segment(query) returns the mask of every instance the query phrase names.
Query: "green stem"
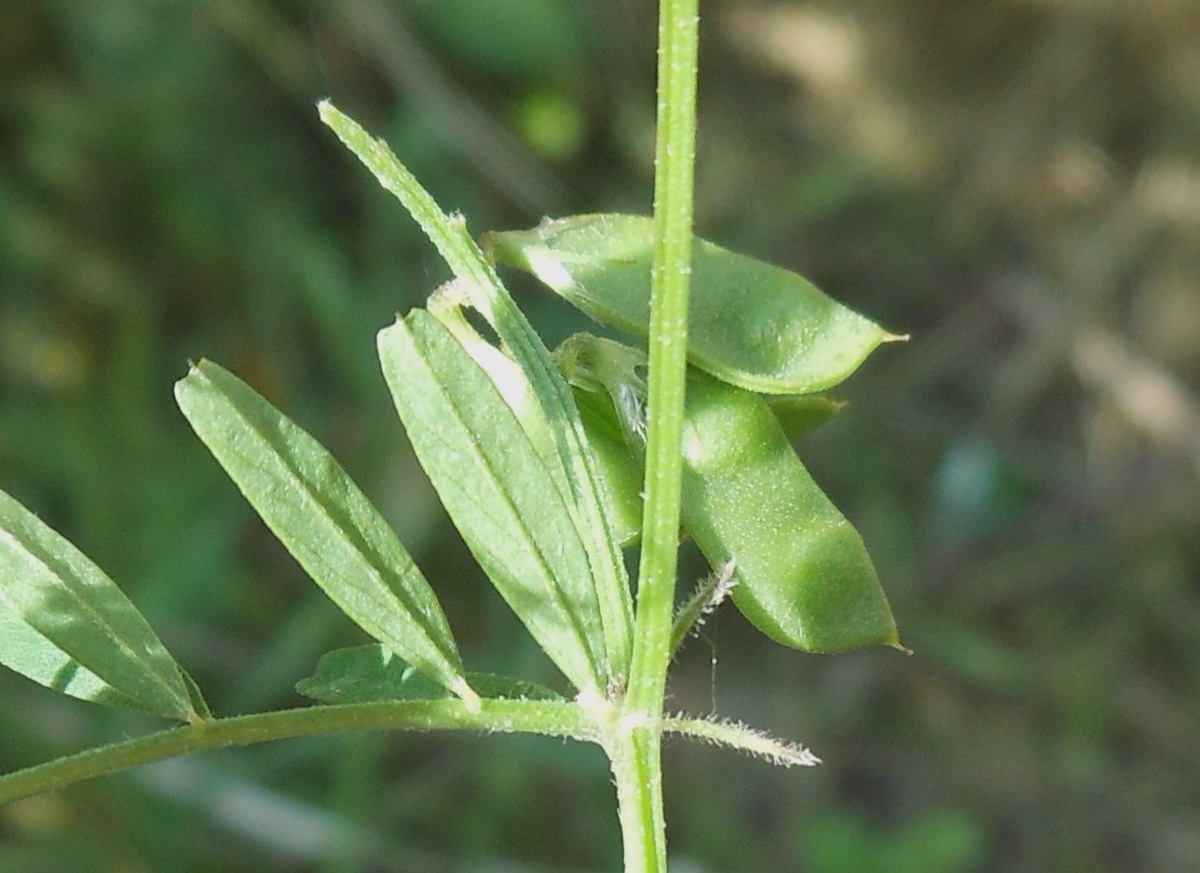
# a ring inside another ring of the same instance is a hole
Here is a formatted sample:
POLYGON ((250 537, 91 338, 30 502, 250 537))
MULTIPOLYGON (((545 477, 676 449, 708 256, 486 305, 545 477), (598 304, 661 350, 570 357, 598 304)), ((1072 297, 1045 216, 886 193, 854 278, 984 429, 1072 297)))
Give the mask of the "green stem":
POLYGON ((652 726, 626 731, 611 739, 606 747, 617 791, 618 807, 624 847, 624 873, 666 873, 666 849, 662 802, 661 745, 661 729, 657 722, 652 726))
POLYGON ((77 782, 164 759, 209 749, 248 745, 282 739, 344 731, 465 729, 492 732, 527 732, 594 742, 603 742, 593 718, 573 702, 484 699, 478 712, 471 711, 458 699, 317 706, 213 720, 167 730, 124 742, 105 746, 0 776, 0 805, 41 792, 60 789, 77 782))
POLYGON ((687 313, 691 264, 698 46, 698 0, 660 0, 655 203, 656 240, 652 265, 652 291, 649 328, 648 421, 644 518, 632 665, 623 721, 628 721, 628 734, 621 730, 610 751, 617 787, 624 842, 626 871, 666 871, 666 842, 662 800, 661 757, 661 715, 669 660, 679 527, 687 335, 687 313))

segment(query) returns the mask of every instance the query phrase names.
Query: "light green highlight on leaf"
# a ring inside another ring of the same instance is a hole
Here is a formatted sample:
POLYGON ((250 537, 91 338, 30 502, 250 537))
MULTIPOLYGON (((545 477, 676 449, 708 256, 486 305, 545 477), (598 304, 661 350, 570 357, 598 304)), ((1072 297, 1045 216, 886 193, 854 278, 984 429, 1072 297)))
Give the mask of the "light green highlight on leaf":
POLYGON ((201 361, 175 387, 177 402, 194 429, 265 522, 315 582, 361 628, 470 705, 479 701, 465 679, 456 644, 434 592, 386 521, 322 445, 243 382, 213 362, 201 361))
POLYGON ((514 415, 557 486, 565 501, 571 503, 572 489, 565 469, 559 459, 554 429, 538 399, 532 383, 520 365, 502 350, 486 340, 468 321, 454 290, 456 283, 452 281, 441 287, 428 301, 427 311, 441 322, 489 378, 514 415))
POLYGON ((136 608, 109 577, 76 548, 4 492, 0 491, 0 663, 46 686, 83 699, 135 708, 160 716, 188 721, 200 718, 177 664, 136 608))
POLYGON ((578 689, 605 690, 608 676, 598 599, 591 581, 588 557, 557 484, 492 381, 444 324, 425 310, 416 310, 379 334, 379 354, 392 397, 416 453, 454 523, 489 578, 548 655, 578 689))

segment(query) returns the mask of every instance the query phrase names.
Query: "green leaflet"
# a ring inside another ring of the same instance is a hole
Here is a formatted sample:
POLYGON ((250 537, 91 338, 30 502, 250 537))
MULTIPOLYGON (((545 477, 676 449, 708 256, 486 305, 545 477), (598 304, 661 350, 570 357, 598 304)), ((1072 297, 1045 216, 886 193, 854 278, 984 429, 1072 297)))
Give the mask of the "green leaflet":
MULTIPOLYGON (((394 194, 438 249, 455 276, 452 285, 464 304, 478 312, 495 332, 504 351, 519 365, 551 434, 558 462, 547 466, 552 470, 558 467, 569 486, 567 503, 572 522, 587 551, 591 568, 589 578, 600 604, 605 651, 606 689, 623 687, 632 654, 633 607, 629 580, 599 486, 591 452, 570 391, 551 362, 548 350, 504 287, 491 264, 469 234, 462 215, 446 215, 383 141, 370 136, 364 129, 325 100, 318 107, 322 119, 375 176, 383 188, 394 194)), ((541 437, 534 436, 535 449, 542 450, 541 437)))
MULTIPOLYGON (((328 652, 320 658, 314 675, 297 682, 296 689, 299 693, 327 704, 363 703, 375 701, 437 699, 449 696, 447 691, 407 664, 383 645, 367 645, 328 652)), ((492 674, 471 672, 466 675, 471 685, 483 698, 519 700, 563 700, 562 696, 542 686, 520 679, 492 674)))
POLYGON ((376 639, 470 705, 479 699, 466 680, 455 642, 435 594, 389 525, 324 447, 242 381, 212 362, 202 360, 175 388, 177 402, 194 429, 265 522, 308 574, 351 619, 376 639))
POLYGON ((444 285, 430 297, 426 310, 441 322, 490 379, 513 413, 565 500, 570 500, 572 492, 567 472, 559 457, 552 425, 537 397, 533 385, 520 365, 499 348, 484 339, 468 321, 462 308, 454 300, 454 282, 444 285))
MULTIPOLYGON (((696 239, 693 251, 692 289, 689 303, 688 361, 725 382, 763 394, 803 394, 823 390, 845 380, 881 342, 900 339, 827 296, 797 274, 696 239)), ((649 217, 615 214, 595 214, 546 221, 532 230, 488 234, 484 241, 499 262, 527 270, 589 316, 644 339, 648 327, 653 224, 649 217)))
MULTIPOLYGON (((811 652, 837 652, 880 643, 899 647, 895 625, 878 578, 860 537, 807 473, 765 399, 689 368, 683 444, 684 458, 682 524, 715 568, 735 559, 737 584, 730 595, 741 612, 762 632, 785 645, 811 652)), ((627 416, 631 405, 620 399, 627 391, 643 391, 640 376, 625 365, 641 353, 609 340, 580 334, 568 339, 555 353, 569 381, 585 391, 602 386, 612 399, 605 408, 588 403, 586 423, 605 413, 610 420, 627 416)), ((636 444, 626 455, 626 463, 641 468, 636 444)), ((636 432, 640 424, 634 420, 624 425, 626 433, 636 432)), ((609 491, 629 497, 626 490, 615 484, 609 491)))
POLYGON ((196 690, 141 615, 110 578, 75 547, 5 493, 0 491, 0 663, 46 686, 86 700, 129 707, 180 721, 199 721, 208 714, 196 690))
POLYGON ((471 551, 498 590, 544 650, 578 690, 605 693, 609 675, 599 603, 586 550, 558 484, 522 426, 489 377, 445 325, 427 311, 418 309, 379 334, 379 356, 396 406, 418 458, 471 551))
MULTIPOLYGON (((571 485, 555 450, 555 440, 551 425, 524 371, 514 360, 480 336, 466 320, 461 309, 455 305, 447 305, 445 287, 429 299, 428 312, 441 321, 488 376, 518 420, 549 473, 554 478, 565 501, 570 505, 571 485)), ((642 503, 640 475, 625 461, 629 448, 618 429, 611 427, 612 416, 599 415, 585 408, 599 401, 607 405, 608 400, 593 393, 575 390, 573 396, 586 431, 598 474, 598 487, 608 490, 602 496, 604 509, 610 514, 609 523, 612 535, 622 547, 633 543, 641 534, 642 503)), ((579 519, 575 527, 586 523, 579 519)))

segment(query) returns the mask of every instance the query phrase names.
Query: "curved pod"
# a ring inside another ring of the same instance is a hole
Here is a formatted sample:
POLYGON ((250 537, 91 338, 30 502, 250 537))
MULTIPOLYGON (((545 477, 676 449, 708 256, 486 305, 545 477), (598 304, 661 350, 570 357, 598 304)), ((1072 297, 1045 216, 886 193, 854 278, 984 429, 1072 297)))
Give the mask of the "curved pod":
MULTIPOLYGON (((764 394, 804 394, 824 390, 845 380, 881 342, 902 339, 834 300, 797 273, 695 239, 688 323, 688 357, 691 364, 733 385, 764 394)), ((498 261, 528 271, 590 317, 644 340, 649 324, 650 272, 654 235, 651 217, 620 214, 592 214, 545 221, 531 230, 488 234, 484 243, 498 261)))
MULTIPOLYGON (((728 385, 689 366, 683 440, 682 525, 715 568, 735 560, 737 582, 731 596, 740 611, 762 632, 784 645, 812 652, 839 652, 879 643, 900 647, 892 613, 860 535, 821 490, 800 461, 769 402, 762 396, 728 385)), ((592 444, 605 446, 605 491, 626 515, 641 511, 633 483, 644 474, 636 438, 645 423, 628 417, 641 411, 639 405, 620 402, 630 391, 645 392, 638 369, 644 362, 644 353, 607 339, 578 333, 562 343, 554 357, 581 399, 580 410, 592 444)))
POLYGON ((892 614, 860 535, 817 485, 794 452, 776 418, 763 398, 694 372, 689 380, 684 442, 682 523, 714 567, 735 558, 738 583, 731 593, 735 604, 752 624, 779 643, 812 652, 838 652, 875 644, 900 645, 892 614))

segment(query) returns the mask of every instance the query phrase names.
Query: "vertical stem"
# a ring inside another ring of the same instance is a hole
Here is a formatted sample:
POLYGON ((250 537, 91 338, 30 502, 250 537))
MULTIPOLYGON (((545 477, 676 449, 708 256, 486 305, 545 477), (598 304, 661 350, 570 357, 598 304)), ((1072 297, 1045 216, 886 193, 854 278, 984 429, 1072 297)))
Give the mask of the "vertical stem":
POLYGON ((661 780, 661 729, 656 725, 644 729, 622 730, 605 744, 617 789, 618 809, 623 841, 625 873, 666 873, 666 849, 661 780))
POLYGON ((671 628, 677 560, 682 465, 681 456, 687 345, 687 312, 691 264, 698 38, 698 0, 660 0, 655 198, 655 240, 649 332, 648 423, 644 517, 633 655, 628 693, 618 727, 610 747, 625 846, 626 873, 666 873, 666 844, 661 772, 661 716, 670 649, 671 628))
POLYGON ((658 120, 655 190, 655 245, 652 272, 652 295, 650 312, 645 505, 631 685, 628 696, 629 708, 656 718, 660 715, 670 650, 671 625, 677 557, 682 467, 681 451, 686 370, 687 314, 692 245, 692 189, 695 141, 695 87, 698 20, 696 14, 697 0, 661 0, 658 120))

